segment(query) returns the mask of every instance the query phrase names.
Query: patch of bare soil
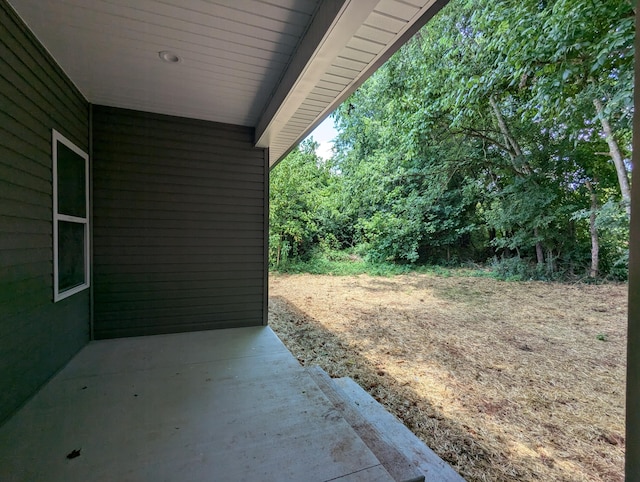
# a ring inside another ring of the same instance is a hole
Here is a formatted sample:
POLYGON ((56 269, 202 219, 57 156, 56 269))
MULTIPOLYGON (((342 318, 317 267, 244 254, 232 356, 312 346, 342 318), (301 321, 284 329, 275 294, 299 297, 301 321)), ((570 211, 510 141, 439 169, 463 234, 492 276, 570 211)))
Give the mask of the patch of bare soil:
POLYGON ((535 282, 518 283, 468 277, 444 277, 416 274, 385 278, 365 276, 341 277, 309 275, 271 275, 269 324, 303 365, 318 364, 333 377, 351 376, 468 481, 623 481, 624 449, 624 391, 626 348, 626 285, 571 285, 535 282))

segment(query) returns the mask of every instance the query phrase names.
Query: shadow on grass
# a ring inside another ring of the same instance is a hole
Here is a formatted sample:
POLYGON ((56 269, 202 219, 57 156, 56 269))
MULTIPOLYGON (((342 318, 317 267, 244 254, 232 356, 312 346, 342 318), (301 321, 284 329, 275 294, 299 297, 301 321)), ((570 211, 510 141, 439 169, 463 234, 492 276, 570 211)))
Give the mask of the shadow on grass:
MULTIPOLYGON (((509 457, 490 451, 474 433, 474 429, 445 416, 443 412, 409 386, 397 380, 381 367, 373 365, 363 354, 367 344, 377 343, 375 340, 369 340, 357 347, 336 333, 328 330, 320 323, 283 297, 271 297, 269 305, 269 323, 271 327, 303 366, 320 365, 332 378, 351 377, 390 412, 400 419, 433 450, 467 480, 523 480, 540 479, 540 474, 523 470, 520 463, 517 468, 512 464, 513 454, 509 457)), ((404 353, 393 353, 389 350, 388 355, 401 359, 404 353)))

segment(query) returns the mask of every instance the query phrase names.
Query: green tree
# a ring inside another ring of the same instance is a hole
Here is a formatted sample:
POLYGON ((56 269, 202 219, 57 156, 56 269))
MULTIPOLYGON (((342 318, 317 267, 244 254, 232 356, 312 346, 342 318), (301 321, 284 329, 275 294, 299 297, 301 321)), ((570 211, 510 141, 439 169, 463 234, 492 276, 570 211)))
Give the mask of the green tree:
POLYGON ((304 142, 294 150, 270 172, 270 213, 269 260, 271 265, 277 267, 291 259, 308 255, 320 232, 318 207, 322 205, 329 180, 329 172, 315 152, 318 145, 313 139, 304 142))
POLYGON ((322 165, 316 158, 305 164, 298 156, 314 158, 307 145, 296 154, 286 175, 274 171, 273 196, 283 193, 287 201, 273 200, 272 252, 276 263, 289 256, 304 256, 319 241, 338 247, 356 247, 371 259, 412 263, 516 257, 515 261, 551 277, 556 271, 623 276, 627 242, 628 174, 631 145, 633 30, 634 11, 630 1, 585 2, 580 0, 453 1, 351 96, 334 114, 339 134, 334 158, 322 165))

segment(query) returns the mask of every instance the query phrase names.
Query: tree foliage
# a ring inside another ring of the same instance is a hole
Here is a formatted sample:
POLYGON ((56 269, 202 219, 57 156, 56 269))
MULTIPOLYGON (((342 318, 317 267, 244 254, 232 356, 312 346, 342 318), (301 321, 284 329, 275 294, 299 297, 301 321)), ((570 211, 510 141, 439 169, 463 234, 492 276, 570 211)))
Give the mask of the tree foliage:
POLYGON ((393 261, 398 263, 486 261, 518 263, 537 276, 552 277, 559 274, 624 276, 627 247, 628 182, 633 106, 634 5, 628 0, 588 2, 577 0, 454 0, 368 80, 333 115, 339 134, 332 159, 324 165, 316 160, 308 143, 275 168, 272 179, 272 249, 295 256, 307 253, 310 246, 322 242, 334 248, 352 248, 373 261, 393 261))
POLYGON ((291 153, 277 168, 272 170, 270 178, 270 215, 269 258, 271 263, 277 266, 291 258, 304 257, 308 255, 312 247, 317 241, 321 229, 318 210, 323 205, 328 176, 328 172, 315 152, 318 146, 314 140, 304 142, 291 153))

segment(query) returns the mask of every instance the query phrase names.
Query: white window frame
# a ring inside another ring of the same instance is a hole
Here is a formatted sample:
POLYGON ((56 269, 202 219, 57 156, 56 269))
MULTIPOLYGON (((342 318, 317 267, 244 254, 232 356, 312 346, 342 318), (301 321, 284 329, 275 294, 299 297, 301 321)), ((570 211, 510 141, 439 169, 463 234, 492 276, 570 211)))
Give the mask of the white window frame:
POLYGON ((52 129, 53 186, 53 264, 54 270, 53 274, 54 282, 54 302, 57 302, 86 289, 90 286, 90 251, 89 228, 89 155, 83 151, 55 129, 52 129), (85 217, 77 217, 58 213, 58 156, 57 147, 58 143, 63 144, 79 156, 84 159, 85 165, 85 217), (60 292, 59 285, 59 277, 58 226, 60 221, 64 221, 83 225, 85 245, 84 283, 60 292))

